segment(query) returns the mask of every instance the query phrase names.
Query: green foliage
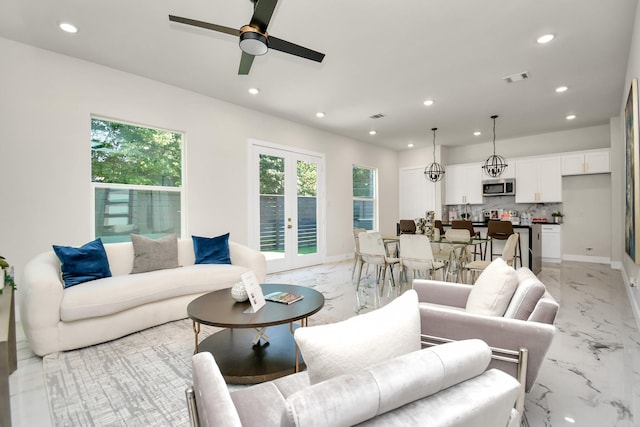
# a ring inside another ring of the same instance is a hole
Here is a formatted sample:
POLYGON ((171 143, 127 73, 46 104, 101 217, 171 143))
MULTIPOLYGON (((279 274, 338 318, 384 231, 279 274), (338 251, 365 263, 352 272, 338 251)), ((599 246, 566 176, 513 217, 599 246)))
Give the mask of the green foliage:
MULTIPOLYGON (((260 155, 260 194, 265 195, 284 195, 285 177, 285 159, 281 157, 265 155, 260 155)), ((312 197, 317 195, 317 164, 309 162, 297 161, 297 196, 310 196, 312 197)))
POLYGON ((353 166, 353 197, 365 198, 369 198, 373 199, 375 196, 375 171, 372 169, 353 166))
POLYGON ((182 173, 181 169, 182 161, 182 135, 178 133, 118 123, 94 118, 91 122, 91 147, 92 181, 119 184, 164 186, 177 187, 181 186, 182 173))

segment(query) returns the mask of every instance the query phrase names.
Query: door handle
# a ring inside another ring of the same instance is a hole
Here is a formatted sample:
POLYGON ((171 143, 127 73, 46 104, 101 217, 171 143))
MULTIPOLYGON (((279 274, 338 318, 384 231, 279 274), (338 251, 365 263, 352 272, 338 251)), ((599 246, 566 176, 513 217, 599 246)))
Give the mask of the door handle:
POLYGON ((290 224, 288 224, 287 227, 289 229, 293 228, 294 227, 290 224))

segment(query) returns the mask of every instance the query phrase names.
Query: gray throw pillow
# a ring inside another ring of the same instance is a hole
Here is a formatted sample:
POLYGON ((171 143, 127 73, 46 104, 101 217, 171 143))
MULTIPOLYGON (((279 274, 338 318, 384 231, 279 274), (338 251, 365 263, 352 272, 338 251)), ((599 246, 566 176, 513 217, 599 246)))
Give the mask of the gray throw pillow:
POLYGON ((134 251, 134 256, 132 274, 152 271, 164 269, 178 268, 178 259, 177 236, 174 234, 155 240, 139 235, 131 234, 131 239, 134 251))

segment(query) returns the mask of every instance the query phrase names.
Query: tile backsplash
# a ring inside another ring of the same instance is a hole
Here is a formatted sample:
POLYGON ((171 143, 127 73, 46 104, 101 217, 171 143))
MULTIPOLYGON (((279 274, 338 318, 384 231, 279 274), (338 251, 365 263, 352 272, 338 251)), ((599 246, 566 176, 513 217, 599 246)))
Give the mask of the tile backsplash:
POLYGON ((460 218, 460 214, 467 212, 471 214, 471 219, 476 222, 482 222, 484 219, 483 214, 483 210, 501 209, 506 210, 517 210, 520 217, 525 211, 535 218, 541 217, 547 218, 551 223, 553 219, 551 215, 553 211, 562 211, 562 203, 549 203, 515 204, 515 196, 496 196, 492 197, 483 197, 483 205, 449 205, 443 206, 442 215, 443 219, 448 219, 449 211, 456 209, 458 218, 460 218))

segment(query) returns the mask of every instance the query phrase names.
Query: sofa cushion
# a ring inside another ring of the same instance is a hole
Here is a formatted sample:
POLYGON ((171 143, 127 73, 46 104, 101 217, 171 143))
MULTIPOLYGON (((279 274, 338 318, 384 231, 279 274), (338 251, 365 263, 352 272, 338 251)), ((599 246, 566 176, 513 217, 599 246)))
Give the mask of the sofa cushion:
POLYGON ((525 267, 516 270, 518 282, 517 288, 504 315, 504 317, 522 320, 527 320, 530 316, 539 300, 544 294, 546 290, 545 286, 541 283, 531 270, 525 267))
MULTIPOLYGON (((142 274, 121 275, 94 281, 90 286, 75 286, 71 288, 65 289, 60 308, 60 317, 62 321, 71 321, 108 315, 153 302, 184 295, 198 294, 231 287, 240 280, 241 274, 247 272, 248 268, 238 265, 218 264, 203 264, 173 269, 153 271, 142 274)), ((186 318, 186 305, 184 311, 186 318)))
POLYGON ((178 268, 178 253, 177 236, 174 234, 153 240, 141 235, 131 234, 131 240, 133 245, 134 253, 133 267, 131 273, 133 274, 165 269, 178 268))
POLYGON ((286 409, 283 413, 281 426, 323 426, 354 425, 428 396, 483 373, 489 364, 491 352, 487 344, 480 340, 467 340, 442 345, 405 354, 348 374, 342 375, 314 385, 291 395, 286 402, 286 409))
POLYGON ((231 264, 229 244, 229 233, 211 238, 192 236, 195 255, 195 264, 231 264))
POLYGON ((331 324, 296 329, 294 336, 302 354, 308 370, 310 383, 314 384, 339 375, 352 372, 356 370, 421 348, 420 339, 420 317, 416 290, 411 289, 385 306, 374 311, 353 317, 344 321, 331 324))
POLYGON ((481 273, 469 294, 466 306, 467 311, 477 314, 496 316, 503 316, 518 284, 517 276, 515 270, 511 267, 501 258, 497 258, 488 266, 481 273))
POLYGON ((60 261, 64 288, 66 288, 90 281, 107 277, 111 277, 111 273, 107 256, 102 242, 99 238, 78 248, 74 247, 53 245, 53 249, 60 261))

